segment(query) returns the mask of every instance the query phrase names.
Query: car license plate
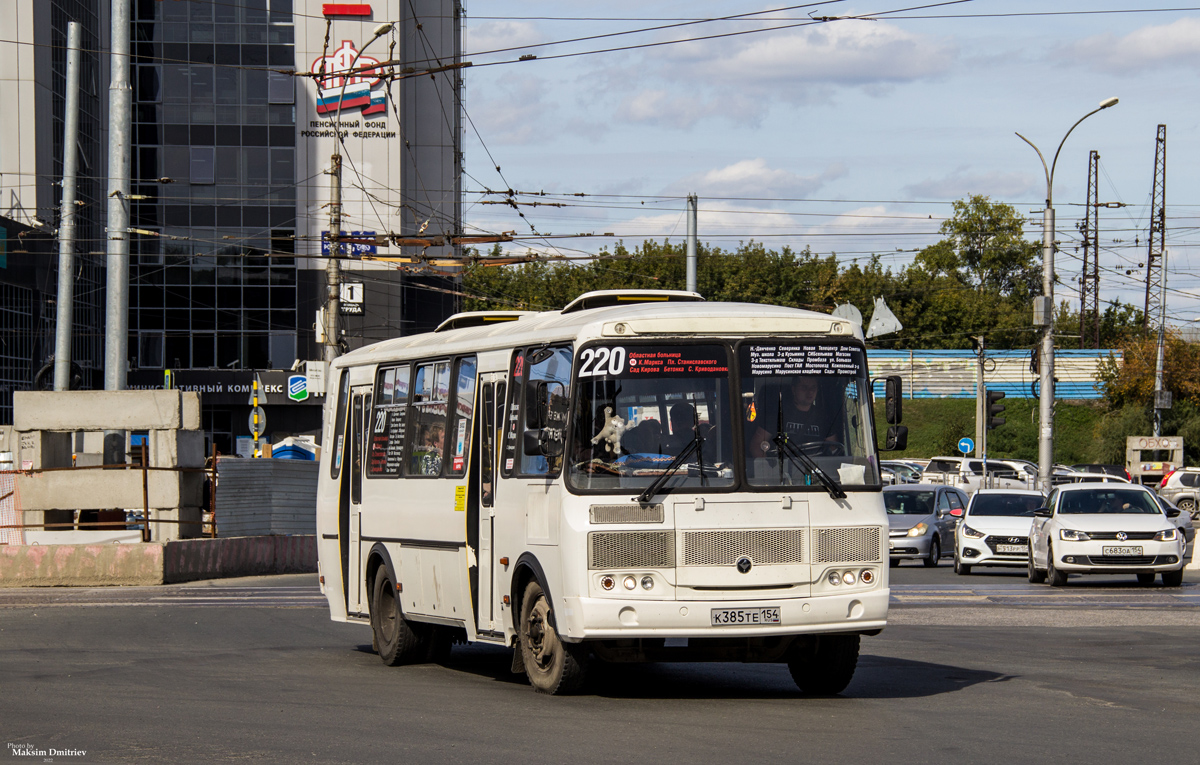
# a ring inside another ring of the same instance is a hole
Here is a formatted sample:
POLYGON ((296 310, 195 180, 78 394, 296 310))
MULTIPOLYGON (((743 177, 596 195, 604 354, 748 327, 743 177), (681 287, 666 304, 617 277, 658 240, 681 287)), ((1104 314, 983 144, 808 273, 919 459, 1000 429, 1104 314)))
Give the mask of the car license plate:
POLYGON ((777 606, 770 608, 732 609, 711 609, 711 626, 751 625, 768 624, 780 624, 780 610, 777 606))
POLYGON ((997 553, 1004 554, 1022 554, 1028 552, 1028 545, 1010 544, 998 544, 996 548, 997 553))
POLYGON ((1140 546, 1104 546, 1101 553, 1106 556, 1139 556, 1143 555, 1143 548, 1140 546))

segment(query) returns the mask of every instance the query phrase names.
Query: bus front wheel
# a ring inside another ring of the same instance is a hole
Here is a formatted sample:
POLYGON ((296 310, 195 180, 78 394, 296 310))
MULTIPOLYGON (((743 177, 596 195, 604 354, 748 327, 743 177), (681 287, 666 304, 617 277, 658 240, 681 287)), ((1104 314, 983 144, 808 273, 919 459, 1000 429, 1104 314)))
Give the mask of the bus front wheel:
POLYGON ((373 635, 373 642, 382 661, 390 667, 419 660, 424 657, 422 641, 404 617, 396 595, 396 588, 389 575, 385 566, 380 566, 375 579, 370 617, 373 635))
POLYGON ((839 694, 848 686, 856 669, 860 646, 860 635, 818 635, 815 646, 795 649, 788 663, 789 670, 798 687, 804 694, 825 696, 839 694))
POLYGON ((531 684, 536 691, 555 695, 571 693, 582 685, 586 674, 588 654, 584 646, 562 642, 553 624, 551 605, 541 585, 535 579, 527 585, 521 603, 519 638, 524 668, 531 684))

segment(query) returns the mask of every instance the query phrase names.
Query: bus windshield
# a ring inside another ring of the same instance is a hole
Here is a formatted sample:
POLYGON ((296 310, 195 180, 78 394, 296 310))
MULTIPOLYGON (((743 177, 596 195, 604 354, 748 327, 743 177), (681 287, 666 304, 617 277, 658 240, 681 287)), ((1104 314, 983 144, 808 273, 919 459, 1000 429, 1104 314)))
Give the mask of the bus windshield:
POLYGON ((665 475, 663 490, 679 487, 730 488, 735 482, 730 415, 729 367, 728 350, 722 345, 604 345, 584 347, 578 354, 572 446, 567 480, 573 488, 588 490, 645 489, 665 475))
POLYGON ((801 451, 826 474, 844 487, 878 486, 880 481, 874 443, 870 387, 863 348, 841 343, 752 341, 740 345, 739 356, 745 459, 748 483, 758 486, 789 486, 818 484, 811 465, 789 457, 789 452, 801 451))

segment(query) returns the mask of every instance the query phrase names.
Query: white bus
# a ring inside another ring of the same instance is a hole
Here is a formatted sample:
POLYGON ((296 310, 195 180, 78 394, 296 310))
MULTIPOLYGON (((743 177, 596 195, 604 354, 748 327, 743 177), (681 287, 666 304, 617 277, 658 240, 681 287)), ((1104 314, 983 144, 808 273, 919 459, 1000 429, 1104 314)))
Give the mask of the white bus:
MULTIPOLYGON (((320 581, 335 621, 370 623, 378 655, 389 665, 444 657, 452 642, 475 641, 513 647, 513 666, 540 692, 563 693, 578 689, 590 662, 729 661, 786 663, 803 692, 840 693, 854 674, 861 635, 876 635, 886 624, 888 601, 887 530, 873 417, 873 393, 859 324, 819 313, 764 305, 710 303, 689 292, 635 290, 587 293, 560 311, 459 313, 430 333, 384 341, 341 356, 330 368, 317 511, 320 581)), ((899 378, 886 379, 888 422, 900 421, 899 378)), ((906 428, 888 428, 889 447, 904 448, 906 428)))

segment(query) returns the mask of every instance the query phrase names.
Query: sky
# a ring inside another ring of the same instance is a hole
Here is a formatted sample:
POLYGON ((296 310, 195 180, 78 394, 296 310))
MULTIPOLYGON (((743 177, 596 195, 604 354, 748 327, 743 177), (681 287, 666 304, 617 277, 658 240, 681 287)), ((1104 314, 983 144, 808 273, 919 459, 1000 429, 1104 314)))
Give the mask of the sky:
POLYGON ((678 2, 473 0, 466 4, 464 51, 465 168, 463 206, 467 231, 512 232, 525 238, 504 246, 505 251, 583 257, 622 241, 631 248, 646 239, 682 241, 686 235, 685 196, 697 194, 700 240, 729 250, 753 239, 774 250, 786 246, 863 263, 874 254, 887 266, 904 266, 920 248, 936 241, 953 201, 977 193, 1011 204, 1028 219, 1027 237, 1039 242, 1047 180, 1037 154, 1014 133, 1019 132, 1038 146, 1049 161, 1072 124, 1111 96, 1121 101, 1080 123, 1063 146, 1054 175, 1059 284, 1055 298, 1078 304, 1079 230, 1086 199, 1089 150, 1100 152, 1099 201, 1129 205, 1100 211, 1101 302, 1117 299, 1142 307, 1157 125, 1167 125, 1168 320, 1179 325, 1200 321, 1200 176, 1197 166, 1200 105, 1195 96, 1200 57, 1200 5, 1130 0, 975 0, 930 4, 882 0, 811 3, 800 7, 735 0, 678 2), (512 188, 525 219, 502 201, 512 188))

